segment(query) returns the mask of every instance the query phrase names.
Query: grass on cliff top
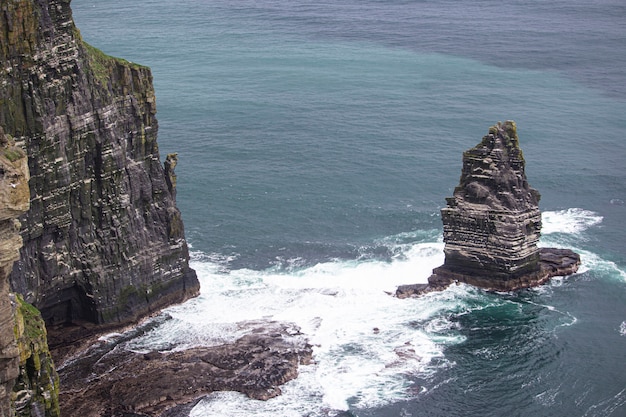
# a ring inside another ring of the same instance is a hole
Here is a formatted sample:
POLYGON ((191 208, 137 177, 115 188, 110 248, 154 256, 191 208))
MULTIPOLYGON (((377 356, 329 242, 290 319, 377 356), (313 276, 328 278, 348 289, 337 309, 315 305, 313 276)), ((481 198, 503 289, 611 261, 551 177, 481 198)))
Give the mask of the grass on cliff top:
POLYGON ((148 67, 128 61, 124 59, 111 56, 106 54, 97 48, 89 44, 80 38, 79 37, 88 55, 89 63, 94 75, 98 81, 103 82, 107 80, 111 70, 116 64, 135 69, 149 68, 148 67))

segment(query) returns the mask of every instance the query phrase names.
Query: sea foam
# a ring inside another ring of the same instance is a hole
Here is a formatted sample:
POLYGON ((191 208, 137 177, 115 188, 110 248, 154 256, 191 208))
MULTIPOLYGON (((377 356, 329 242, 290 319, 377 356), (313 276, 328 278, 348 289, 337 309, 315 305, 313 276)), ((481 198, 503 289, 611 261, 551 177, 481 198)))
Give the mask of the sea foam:
POLYGON ((562 233, 575 234, 580 233, 593 226, 600 224, 604 218, 593 211, 577 208, 568 208, 570 209, 555 211, 546 211, 542 213, 542 234, 562 233))
MULTIPOLYGON (((295 262, 261 271, 246 269, 228 270, 228 263, 217 256, 194 252, 191 265, 198 273, 202 289, 200 297, 165 311, 172 318, 164 322, 160 327, 133 341, 130 347, 134 349, 180 349, 231 342, 245 334, 262 320, 293 322, 314 346, 314 365, 301 366, 299 377, 283 386, 281 396, 261 403, 235 393, 215 393, 198 403, 191 415, 267 416, 334 415, 344 410, 376 407, 406 399, 433 388, 413 385, 416 378, 425 381, 442 367, 450 366, 444 355, 445 348, 466 340, 452 316, 486 308, 499 301, 470 286, 460 285, 415 299, 400 300, 391 295, 399 284, 425 283, 433 268, 443 264, 443 243, 439 237, 425 242, 422 235, 421 240, 412 243, 406 236, 381 239, 374 245, 388 245, 392 258, 384 260, 338 259, 304 267, 295 262)), ((579 209, 543 213, 547 233, 577 234, 602 221, 597 214, 579 209)), ((595 258, 589 257, 592 265, 597 265, 595 258)))

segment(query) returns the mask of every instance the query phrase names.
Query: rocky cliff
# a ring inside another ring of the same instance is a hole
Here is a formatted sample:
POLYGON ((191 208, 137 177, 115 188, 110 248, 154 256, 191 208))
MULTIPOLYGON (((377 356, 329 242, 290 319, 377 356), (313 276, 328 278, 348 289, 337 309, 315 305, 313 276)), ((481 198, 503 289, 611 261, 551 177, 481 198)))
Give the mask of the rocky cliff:
POLYGON ((10 281, 13 289, 38 308, 49 326, 71 323, 124 323, 197 294, 199 286, 195 273, 188 265, 188 252, 181 217, 174 200, 175 175, 171 169, 165 170, 159 158, 155 98, 149 68, 107 56, 84 42, 74 24, 68 0, 1 0, 0 20, 0 124, 29 155, 31 208, 21 219, 24 244, 20 261, 16 262, 10 281))
POLYGON ((9 292, 9 284, 8 279, 14 263, 19 258, 19 251, 22 246, 22 239, 19 233, 20 225, 16 218, 28 211, 30 198, 28 185, 29 175, 26 155, 0 127, 0 416, 27 416, 36 415, 59 416, 59 379, 48 347, 45 326, 40 314, 35 308, 24 302, 21 296, 9 292))
POLYGON ((20 352, 16 341, 15 322, 16 303, 10 292, 8 279, 14 263, 18 259, 22 241, 19 231, 20 223, 15 219, 29 209, 28 170, 26 154, 11 141, 0 128, 0 416, 11 416, 11 393, 19 372, 20 352))
POLYGON ((540 194, 528 184, 525 169, 525 162, 519 143, 516 126, 512 120, 491 127, 480 143, 463 154, 463 165, 459 184, 441 212, 442 217, 445 260, 444 265, 434 270, 427 286, 404 286, 399 288, 397 296, 405 296, 431 288, 442 288, 453 282, 464 282, 488 289, 507 291, 541 284, 553 276, 573 274, 577 270, 580 260, 578 255, 568 250, 545 248, 538 248, 541 226, 541 214, 538 205, 540 194))
POLYGON ((60 416, 60 406, 59 402, 60 388, 60 380, 48 346, 46 326, 39 311, 31 305, 25 302, 19 294, 13 294, 13 299, 16 307, 15 322, 15 333, 19 355, 19 371, 11 396, 12 408, 15 412, 17 417, 43 416, 54 417, 60 416))

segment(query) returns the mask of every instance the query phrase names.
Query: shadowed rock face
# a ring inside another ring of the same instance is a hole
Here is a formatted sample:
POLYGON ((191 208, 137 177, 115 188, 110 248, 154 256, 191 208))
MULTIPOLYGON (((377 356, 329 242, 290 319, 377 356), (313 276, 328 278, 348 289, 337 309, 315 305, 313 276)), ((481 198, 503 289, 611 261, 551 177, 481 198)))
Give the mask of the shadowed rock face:
POLYGON ((444 265, 435 269, 427 284, 400 286, 396 296, 404 297, 430 290, 444 288, 452 282, 463 282, 488 289, 506 291, 538 285, 557 275, 566 275, 575 273, 580 263, 579 256, 572 251, 537 247, 541 228, 541 215, 538 205, 540 194, 528 184, 525 172, 525 163, 513 121, 508 121, 491 127, 480 143, 463 154, 463 166, 459 184, 455 189, 453 197, 447 198, 447 206, 441 210, 445 259, 444 265))
POLYGON ((524 169, 525 163, 518 141, 515 123, 509 121, 492 127, 479 145, 463 153, 463 167, 459 185, 455 189, 453 197, 447 199, 448 206, 441 210, 444 231, 443 236, 445 244, 445 266, 448 270, 469 275, 488 275, 491 279, 504 281, 537 269, 539 257, 537 244, 539 239, 541 226, 541 214, 538 206, 539 193, 528 185, 524 169))
POLYGON ((167 173, 161 163, 158 148, 155 97, 149 68, 108 56, 83 42, 73 22, 69 0, 16 0, 0 3, 0 124, 29 155, 31 209, 21 218, 24 246, 11 276, 11 287, 39 309, 48 325, 84 322, 98 324, 129 322, 197 294, 199 285, 195 273, 188 265, 188 252, 181 216, 174 199, 175 187, 172 158, 167 173))

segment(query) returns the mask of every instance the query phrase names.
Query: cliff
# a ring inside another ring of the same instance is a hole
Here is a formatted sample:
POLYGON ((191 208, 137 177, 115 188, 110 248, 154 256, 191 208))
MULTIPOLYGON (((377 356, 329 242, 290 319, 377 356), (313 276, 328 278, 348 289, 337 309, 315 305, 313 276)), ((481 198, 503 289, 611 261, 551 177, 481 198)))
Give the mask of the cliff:
POLYGON ((20 296, 9 292, 9 278, 14 262, 18 259, 22 241, 19 231, 20 223, 15 219, 28 210, 30 197, 28 184, 29 174, 26 155, 0 127, 0 416, 25 416, 38 415, 59 416, 59 380, 48 347, 44 322, 36 309, 24 302, 20 296))
POLYGON ((540 285, 553 276, 571 274, 577 271, 580 260, 579 256, 570 250, 537 247, 541 229, 541 214, 538 206, 540 194, 528 184, 525 169, 525 162, 519 143, 516 126, 512 120, 491 127, 480 143, 463 154, 463 165, 459 184, 455 189, 452 197, 446 199, 448 205, 441 210, 445 260, 444 265, 435 269, 427 286, 403 286, 398 289, 397 296, 406 296, 433 288, 443 288, 453 282, 463 282, 491 290, 506 291, 540 285))
POLYGON ((14 263, 19 258, 19 251, 22 245, 22 240, 19 234, 19 223, 16 218, 28 210, 29 205, 28 172, 27 159, 25 154, 20 148, 16 147, 0 128, 0 416, 11 416, 11 393, 19 372, 20 353, 16 340, 15 327, 15 314, 16 306, 11 296, 8 279, 14 263))
MULTIPOLYGON (((130 322, 170 304, 180 302, 197 294, 199 286, 195 273, 188 265, 188 252, 181 215, 175 204, 175 177, 172 169, 165 170, 161 163, 157 143, 156 107, 151 73, 148 68, 108 56, 84 42, 74 24, 69 0, 1 0, 0 20, 0 124, 27 153, 30 172, 30 210, 21 218, 24 246, 10 278, 12 289, 38 308, 49 326, 79 324, 82 331, 91 325, 130 322)), ((70 334, 70 341, 79 336, 70 334)))
POLYGON ((47 342, 47 333, 45 325, 40 313, 35 307, 23 301, 21 295, 15 294, 13 298, 16 306, 15 323, 15 333, 19 354, 19 372, 11 395, 12 405, 17 417, 45 416, 50 417, 60 416, 60 406, 59 402, 60 388, 60 380, 53 361, 47 342))

